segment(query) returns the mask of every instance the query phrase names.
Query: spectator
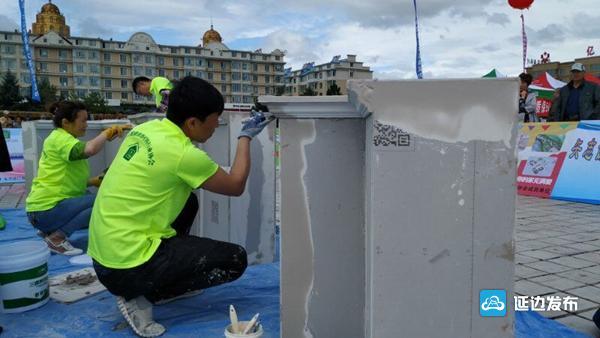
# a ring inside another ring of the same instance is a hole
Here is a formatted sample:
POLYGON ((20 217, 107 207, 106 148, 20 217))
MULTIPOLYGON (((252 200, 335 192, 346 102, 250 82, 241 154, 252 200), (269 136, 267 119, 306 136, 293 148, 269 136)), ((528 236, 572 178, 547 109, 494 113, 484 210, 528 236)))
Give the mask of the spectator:
POLYGON ((528 89, 533 80, 533 78, 530 74, 522 73, 519 76, 520 80, 519 111, 519 120, 525 122, 540 122, 540 120, 536 114, 536 104, 537 94, 529 91, 528 89))
POLYGON ((580 63, 574 63, 571 68, 571 81, 559 90, 559 95, 553 103, 548 121, 569 121, 592 120, 600 119, 600 88, 596 85, 590 82, 584 80, 585 72, 585 67, 580 63))

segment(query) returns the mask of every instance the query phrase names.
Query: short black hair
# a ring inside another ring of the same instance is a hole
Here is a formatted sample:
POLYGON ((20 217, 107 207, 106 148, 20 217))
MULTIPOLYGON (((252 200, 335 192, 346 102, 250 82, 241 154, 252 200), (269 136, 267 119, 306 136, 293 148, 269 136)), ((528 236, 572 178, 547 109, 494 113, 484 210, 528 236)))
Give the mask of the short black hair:
POLYGON ((170 91, 168 108, 166 116, 172 122, 180 126, 190 117, 195 117, 204 122, 209 115, 216 112, 220 115, 224 109, 224 100, 222 95, 215 87, 205 80, 191 76, 187 76, 176 83, 174 88, 170 91))
POLYGON ((522 72, 519 76, 520 80, 526 83, 527 83, 528 87, 533 82, 533 78, 531 74, 523 73, 522 72))
POLYGON ((49 112, 53 114, 53 122, 54 126, 58 128, 62 127, 62 118, 66 119, 71 122, 75 121, 76 118, 79 111, 86 110, 86 106, 82 102, 76 101, 60 101, 52 104, 49 109, 49 112))
POLYGON ((151 78, 150 80, 149 78, 144 76, 140 76, 135 78, 132 83, 132 86, 134 93, 138 94, 137 91, 137 87, 140 82, 151 82, 151 78))

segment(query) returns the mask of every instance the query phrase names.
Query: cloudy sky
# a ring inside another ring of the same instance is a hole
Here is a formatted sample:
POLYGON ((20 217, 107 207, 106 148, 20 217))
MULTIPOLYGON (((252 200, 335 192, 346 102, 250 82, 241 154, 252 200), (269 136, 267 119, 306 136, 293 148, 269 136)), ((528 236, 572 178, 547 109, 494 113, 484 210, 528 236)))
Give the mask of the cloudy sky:
MULTIPOLYGON (((253 50, 260 48, 266 52, 277 48, 285 50, 287 64, 297 70, 306 61, 327 62, 335 55, 355 54, 375 71, 374 77, 382 79, 399 78, 414 78, 415 42, 413 10, 412 0, 376 0, 368 1, 346 0, 258 0, 254 1, 202 0, 53 0, 65 15, 73 36, 112 38, 126 41, 136 30, 150 33, 159 44, 180 45, 198 45, 204 32, 209 28, 211 19, 227 45, 232 49, 253 50)), ((517 75, 522 65, 520 12, 509 7, 507 0, 418 0, 423 68, 426 78, 463 77, 479 77, 494 67, 506 74, 517 75)), ((525 10, 526 28, 529 39, 529 57, 537 58, 545 51, 550 52, 552 60, 566 61, 585 56, 587 47, 594 44, 597 55, 600 55, 600 7, 597 0, 536 0, 530 10, 525 10)), ((18 0, 1 0, 0 30, 15 29, 19 18, 18 0)), ((29 26, 46 0, 26 0, 27 22, 29 26)))

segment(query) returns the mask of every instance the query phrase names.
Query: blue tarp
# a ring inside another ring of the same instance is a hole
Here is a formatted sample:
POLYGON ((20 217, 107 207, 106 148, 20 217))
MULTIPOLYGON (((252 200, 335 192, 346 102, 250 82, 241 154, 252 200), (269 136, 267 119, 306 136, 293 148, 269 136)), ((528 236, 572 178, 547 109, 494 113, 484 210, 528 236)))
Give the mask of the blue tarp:
MULTIPOLYGON (((279 266, 275 264, 266 264, 249 267, 243 277, 234 282, 205 290, 201 295, 160 306, 154 306, 154 318, 168 329, 164 337, 196 337, 208 338, 224 337, 223 331, 229 321, 228 312, 228 304, 234 304, 241 320, 249 320, 255 313, 260 312, 261 321, 265 330, 264 338, 279 338, 279 266)), ((0 325, 5 328, 1 338, 18 337, 130 337, 134 334, 124 323, 123 319, 116 307, 114 297, 105 291, 96 295, 69 305, 57 303, 51 300, 41 308, 18 314, 0 314, 0 325)), ((516 312, 515 338, 584 338, 589 336, 579 333, 555 321, 547 319, 534 312, 516 312)), ((0 210, 7 221, 7 229, 0 232, 0 243, 37 239, 35 232, 29 224, 22 209, 0 210)), ((55 275, 82 268, 77 266, 72 266, 64 256, 52 255, 49 261, 50 275, 55 275)), ((72 235, 74 245, 82 248, 87 246, 85 231, 72 235)))

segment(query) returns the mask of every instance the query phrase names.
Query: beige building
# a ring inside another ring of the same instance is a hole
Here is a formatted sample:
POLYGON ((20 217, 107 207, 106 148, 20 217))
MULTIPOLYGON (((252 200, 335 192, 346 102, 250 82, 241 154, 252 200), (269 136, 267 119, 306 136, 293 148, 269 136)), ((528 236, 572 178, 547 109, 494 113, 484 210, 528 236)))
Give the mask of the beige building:
POLYGON ((558 62, 540 63, 527 68, 527 72, 535 78, 544 72, 548 72, 552 76, 562 81, 569 82, 570 80, 570 68, 575 63, 581 63, 586 67, 586 72, 600 78, 600 56, 593 56, 591 57, 580 58, 567 62, 558 62))
POLYGON ((285 76, 285 94, 295 96, 301 95, 308 88, 313 89, 318 95, 322 96, 327 95, 327 91, 330 86, 335 83, 339 88, 342 95, 347 95, 347 81, 351 79, 372 79, 373 73, 370 69, 361 62, 356 61, 356 55, 348 55, 344 60, 338 56, 334 57, 331 62, 315 66, 314 63, 306 63, 302 69, 293 71, 287 70, 285 76))
MULTIPOLYGON (((126 42, 83 37, 72 37, 64 17, 56 5, 50 2, 45 4, 37 15, 30 34, 30 44, 38 81, 46 78, 59 89, 57 94, 66 97, 69 92, 81 97, 93 92, 98 92, 112 104, 127 103, 154 103, 151 99, 134 95, 131 86, 132 80, 138 76, 154 77, 159 76, 176 79, 189 75, 200 77, 212 83, 224 96, 227 103, 252 103, 257 95, 274 95, 277 87, 284 86, 284 53, 277 49, 269 53, 230 50, 222 41, 220 34, 211 27, 204 35, 200 46, 178 46, 157 44, 150 35, 142 32, 135 33, 126 42)), ((16 74, 24 94, 30 94, 30 75, 24 58, 20 31, 0 32, 0 74, 10 71, 16 74)))

